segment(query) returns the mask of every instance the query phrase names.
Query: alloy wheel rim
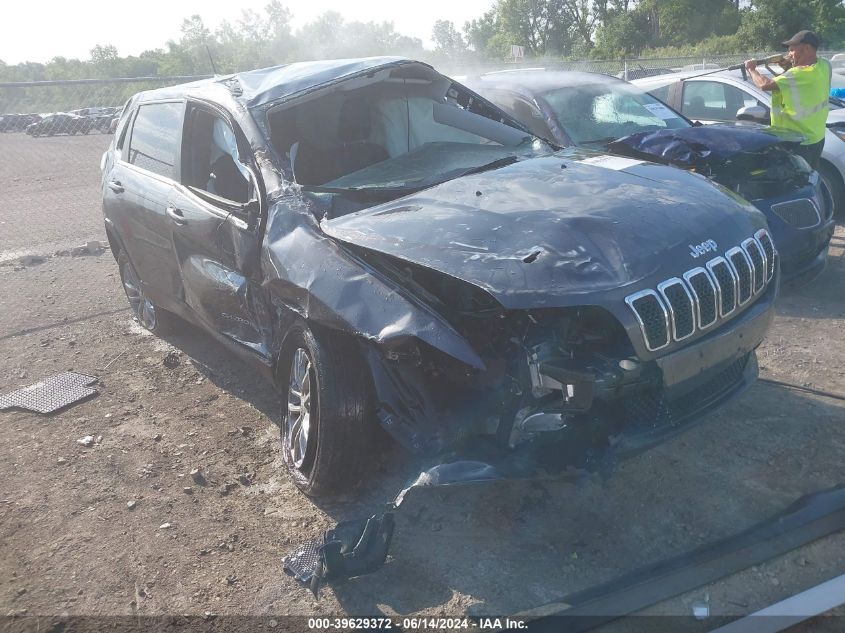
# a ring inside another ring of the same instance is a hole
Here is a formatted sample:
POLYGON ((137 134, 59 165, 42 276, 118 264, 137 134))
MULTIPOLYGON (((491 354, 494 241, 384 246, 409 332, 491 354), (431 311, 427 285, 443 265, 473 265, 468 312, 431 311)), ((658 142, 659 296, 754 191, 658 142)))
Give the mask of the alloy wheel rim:
POLYGON ((123 271, 123 285, 133 313, 139 324, 149 330, 153 330, 157 323, 156 309, 153 303, 144 295, 139 282, 130 265, 126 264, 123 271))
POLYGON ((291 365, 287 406, 286 429, 286 436, 287 448, 294 466, 298 469, 302 468, 308 454, 308 442, 310 434, 311 408, 311 362, 306 349, 298 348, 294 353, 291 365))

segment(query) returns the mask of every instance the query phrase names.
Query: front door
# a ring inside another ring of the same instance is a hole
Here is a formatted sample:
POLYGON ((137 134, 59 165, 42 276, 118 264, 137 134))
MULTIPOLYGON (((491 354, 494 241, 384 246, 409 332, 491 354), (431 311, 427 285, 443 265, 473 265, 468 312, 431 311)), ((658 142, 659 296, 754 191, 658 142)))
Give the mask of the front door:
POLYGON ((196 316, 207 328, 262 355, 268 355, 269 330, 258 266, 260 239, 255 218, 259 209, 255 170, 251 158, 243 158, 248 151, 246 143, 237 144, 234 124, 221 112, 210 106, 189 102, 182 146, 181 181, 170 212, 172 238, 181 273, 185 300, 196 316))

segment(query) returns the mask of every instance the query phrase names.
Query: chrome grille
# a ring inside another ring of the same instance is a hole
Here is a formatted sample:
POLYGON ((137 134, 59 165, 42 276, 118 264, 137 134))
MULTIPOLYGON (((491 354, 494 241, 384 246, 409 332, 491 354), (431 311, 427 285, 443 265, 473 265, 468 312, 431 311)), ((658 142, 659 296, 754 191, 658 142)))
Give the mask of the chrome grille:
POLYGON ((762 248, 755 239, 751 238, 743 241, 742 246, 752 265, 752 275, 754 292, 757 293, 762 289, 766 281, 767 269, 764 253, 762 248))
POLYGON ((819 211, 815 204, 809 199, 799 199, 772 205, 772 211, 788 224, 797 228, 808 228, 816 226, 821 222, 819 211))
POLYGON ((658 285, 658 291, 665 301, 668 308, 672 327, 672 339, 677 340, 682 340, 694 334, 696 324, 695 320, 693 298, 682 280, 678 278, 673 278, 658 285))
POLYGON ((738 303, 741 306, 748 302, 752 295, 753 275, 753 271, 750 260, 743 250, 737 247, 732 249, 727 252, 727 258, 737 276, 739 282, 738 303))
POLYGON ((705 268, 696 268, 684 274, 684 279, 692 292, 695 302, 697 314, 696 315, 699 328, 706 329, 715 323, 718 317, 717 287, 705 268))
POLYGON ((723 318, 731 314, 736 308, 738 280, 731 266, 724 257, 718 257, 705 264, 708 270, 715 281, 719 297, 720 311, 720 317, 723 318))
POLYGON ((770 281, 774 275, 775 265, 775 249, 771 238, 765 230, 761 230, 754 234, 756 239, 762 248, 766 258, 767 270, 766 282, 770 281))
POLYGON ((666 347, 673 341, 681 341, 717 324, 736 311, 737 307, 747 304, 756 294, 761 293, 774 275, 777 254, 770 236, 765 229, 760 229, 754 236, 743 241, 741 245, 730 249, 724 255, 713 258, 702 267, 692 268, 680 277, 674 277, 658 284, 657 291, 647 289, 628 296, 625 300, 634 313, 640 326, 648 350, 655 351, 666 347))
POLYGON ((659 349, 669 344, 669 315, 656 293, 652 290, 646 290, 627 297, 626 301, 636 315, 646 340, 647 348, 654 350, 659 349))

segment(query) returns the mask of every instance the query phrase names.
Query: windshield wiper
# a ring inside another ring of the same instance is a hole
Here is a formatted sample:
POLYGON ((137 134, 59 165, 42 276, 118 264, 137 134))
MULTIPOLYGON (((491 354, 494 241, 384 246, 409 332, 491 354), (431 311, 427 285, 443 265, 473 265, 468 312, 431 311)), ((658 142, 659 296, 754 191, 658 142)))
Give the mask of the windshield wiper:
POLYGON ((609 136, 611 137, 607 137, 589 140, 584 141, 580 141, 579 144, 605 144, 617 140, 618 137, 614 136, 609 136))

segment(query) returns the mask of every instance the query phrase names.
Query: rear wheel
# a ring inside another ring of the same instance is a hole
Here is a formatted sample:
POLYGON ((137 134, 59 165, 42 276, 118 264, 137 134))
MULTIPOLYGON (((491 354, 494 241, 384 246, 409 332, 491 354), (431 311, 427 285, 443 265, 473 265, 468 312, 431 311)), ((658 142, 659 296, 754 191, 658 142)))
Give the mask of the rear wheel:
POLYGON ((139 278, 127 256, 124 252, 120 250, 117 260, 123 287, 136 321, 143 327, 153 333, 159 335, 172 331, 177 317, 171 313, 156 306, 146 295, 139 278))
POLYGON ((307 495, 317 496, 339 492, 358 484, 372 458, 375 428, 370 405, 370 391, 366 368, 353 341, 346 337, 330 332, 315 333, 302 323, 291 330, 280 360, 279 379, 283 389, 281 436, 284 463, 295 484, 307 495))
POLYGON ((842 177, 836 169, 831 165, 827 163, 823 163, 819 165, 818 171, 822 182, 822 186, 826 191, 829 200, 832 200, 833 206, 833 215, 842 214, 843 206, 845 203, 845 188, 843 185, 842 177))

